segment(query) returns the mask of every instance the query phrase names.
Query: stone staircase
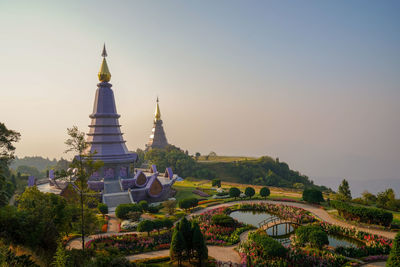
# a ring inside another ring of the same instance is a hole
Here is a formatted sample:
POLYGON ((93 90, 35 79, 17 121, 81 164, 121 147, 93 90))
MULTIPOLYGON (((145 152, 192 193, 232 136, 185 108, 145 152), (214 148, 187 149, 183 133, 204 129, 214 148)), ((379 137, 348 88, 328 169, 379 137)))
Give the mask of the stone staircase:
POLYGON ((130 194, 126 191, 122 191, 119 182, 119 180, 114 180, 110 181, 105 181, 104 185, 103 202, 104 203, 108 206, 110 211, 114 211, 117 206, 121 204, 125 204, 132 203, 132 200, 130 194))

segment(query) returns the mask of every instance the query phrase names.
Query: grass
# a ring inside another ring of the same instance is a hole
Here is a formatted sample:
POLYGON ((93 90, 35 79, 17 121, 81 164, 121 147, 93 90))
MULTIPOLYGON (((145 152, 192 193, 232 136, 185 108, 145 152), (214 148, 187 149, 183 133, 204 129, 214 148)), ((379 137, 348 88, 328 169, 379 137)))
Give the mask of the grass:
MULTIPOLYGON (((200 188, 211 196, 206 199, 211 199, 211 197, 215 192, 212 188, 210 180, 201 180, 193 178, 188 178, 183 181, 176 182, 173 187, 177 192, 175 197, 178 201, 182 199, 193 197, 200 198, 204 198, 191 192, 197 188, 200 188)), ((300 190, 285 188, 269 187, 271 192, 270 199, 285 198, 297 200, 301 200, 302 196, 302 190, 300 190)), ((259 190, 264 186, 256 185, 250 185, 237 183, 227 182, 222 182, 222 187, 225 191, 229 191, 230 187, 238 187, 243 193, 246 187, 253 187, 256 191, 255 197, 259 196, 259 190)))

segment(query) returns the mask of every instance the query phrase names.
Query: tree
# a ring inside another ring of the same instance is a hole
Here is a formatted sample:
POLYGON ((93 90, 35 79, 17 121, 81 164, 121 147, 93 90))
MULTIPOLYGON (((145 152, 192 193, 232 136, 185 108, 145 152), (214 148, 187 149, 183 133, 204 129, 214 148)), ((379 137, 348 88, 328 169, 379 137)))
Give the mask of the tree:
POLYGON ((191 223, 185 218, 187 217, 183 217, 179 223, 178 228, 178 229, 182 234, 184 238, 186 246, 186 254, 189 259, 190 259, 191 255, 192 243, 192 230, 191 223))
POLYGON ((68 257, 68 256, 62 243, 63 242, 59 242, 57 248, 54 258, 54 260, 53 265, 56 267, 64 267, 67 265, 68 257))
POLYGON ((37 178, 42 177, 41 173, 40 172, 37 168, 32 166, 21 165, 17 167, 16 171, 21 173, 21 174, 29 176, 31 175, 37 178))
POLYGON ((175 213, 176 206, 177 202, 176 200, 168 200, 163 202, 163 206, 167 209, 168 214, 171 215, 175 213))
POLYGON ((352 198, 350 188, 348 183, 346 179, 343 179, 343 180, 340 186, 339 184, 338 192, 338 196, 340 200, 346 201, 350 201, 352 198))
POLYGON ((138 224, 137 229, 140 232, 147 232, 148 234, 148 236, 150 236, 150 232, 154 229, 154 225, 153 221, 149 220, 144 220, 142 221, 138 224))
POLYGON ((15 187, 5 180, 10 174, 9 170, 8 165, 13 158, 14 158, 14 154, 15 148, 13 143, 18 142, 20 138, 20 134, 16 131, 10 130, 2 123, 0 123, 0 207, 7 205, 9 200, 15 189, 15 187))
POLYGON ((390 188, 382 192, 378 193, 376 201, 377 206, 381 208, 391 209, 393 208, 393 204, 395 201, 395 194, 392 188, 390 188))
POLYGON ((15 148, 13 144, 14 143, 19 141, 20 139, 20 133, 17 132, 12 130, 7 129, 7 128, 4 124, 0 122, 0 160, 4 161, 8 163, 10 160, 14 158, 14 154, 15 148))
POLYGON ((319 203, 324 201, 323 196, 321 191, 317 189, 309 188, 311 189, 305 189, 303 192, 303 200, 310 203, 319 203))
POLYGON ((201 155, 199 152, 196 152, 195 155, 195 160, 197 161, 201 155))
POLYGON ((377 197, 373 194, 369 192, 366 189, 362 194, 362 198, 366 204, 370 205, 375 203, 377 201, 377 197))
POLYGON ((250 187, 246 187, 245 191, 245 195, 250 198, 255 195, 255 191, 254 188, 250 187))
POLYGON ((186 246, 185 240, 181 231, 179 231, 176 227, 172 237, 170 248, 170 258, 173 260, 177 260, 178 262, 178 266, 181 266, 181 263, 186 246))
POLYGON ((270 191, 268 187, 264 187, 260 189, 260 195, 263 197, 265 197, 265 199, 270 195, 270 191))
POLYGON ((160 229, 164 228, 164 220, 162 219, 156 219, 153 221, 153 225, 154 229, 155 229, 159 232, 157 233, 160 234, 160 229))
POLYGON ((138 203, 140 207, 141 207, 143 211, 147 211, 149 206, 148 207, 148 202, 145 200, 140 200, 142 201, 138 201, 140 202, 138 203))
POLYGON ((240 196, 240 190, 238 188, 234 187, 232 187, 231 189, 230 187, 229 193, 230 197, 234 197, 235 199, 240 196))
POLYGON ((400 266, 400 233, 397 233, 397 234, 393 242, 393 244, 390 253, 389 258, 386 264, 387 267, 395 267, 400 266))
POLYGON ((65 152, 74 152, 78 154, 73 160, 70 166, 71 171, 74 169, 78 171, 75 173, 72 172, 68 173, 68 176, 76 175, 79 188, 80 201, 81 211, 81 228, 82 248, 83 252, 85 248, 84 243, 85 245, 84 237, 85 233, 84 228, 85 230, 84 207, 84 195, 87 190, 87 182, 90 176, 96 171, 103 165, 103 161, 93 161, 93 155, 91 152, 87 153, 89 145, 85 140, 85 133, 80 131, 76 126, 71 127, 73 128, 68 128, 67 131, 70 138, 66 140, 65 144, 66 144, 68 148, 65 152))
POLYGON ((168 218, 164 218, 163 220, 163 224, 165 228, 170 229, 171 229, 173 225, 173 221, 172 220, 168 218))
POLYGON ((108 207, 107 205, 103 203, 99 203, 98 205, 98 209, 99 211, 103 216, 104 217, 108 212, 108 207))
POLYGON ((194 222, 192 224, 192 234, 193 232, 192 241, 192 248, 194 257, 198 260, 199 266, 203 266, 203 260, 206 260, 208 257, 208 250, 205 242, 204 237, 200 230, 198 223, 194 222))
POLYGON ((196 198, 188 198, 180 200, 178 204, 181 209, 183 209, 187 210, 197 206, 198 204, 198 199, 196 198))
POLYGON ((221 187, 221 180, 219 179, 213 179, 212 182, 212 186, 215 187, 215 186, 219 188, 221 187))

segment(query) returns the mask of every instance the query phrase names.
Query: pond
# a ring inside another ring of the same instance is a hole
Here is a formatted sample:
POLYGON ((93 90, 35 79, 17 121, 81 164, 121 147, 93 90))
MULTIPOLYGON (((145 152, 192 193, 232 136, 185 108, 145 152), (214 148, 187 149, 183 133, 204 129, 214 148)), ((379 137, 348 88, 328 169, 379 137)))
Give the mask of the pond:
MULTIPOLYGON (((276 217, 277 216, 267 213, 263 212, 247 211, 235 211, 231 213, 230 212, 230 216, 240 222, 252 225, 258 228, 259 226, 258 224, 263 221, 272 217, 276 217)), ((329 245, 333 247, 343 246, 352 247, 358 247, 363 245, 363 243, 357 240, 350 238, 342 236, 332 235, 328 235, 329 245)), ((286 225, 282 224, 277 226, 277 235, 276 239, 281 242, 285 244, 290 243, 289 239, 290 235, 294 233, 295 227, 292 225, 289 226, 289 229, 286 229, 286 225)), ((271 228, 267 230, 268 235, 273 235, 273 229, 271 228)))

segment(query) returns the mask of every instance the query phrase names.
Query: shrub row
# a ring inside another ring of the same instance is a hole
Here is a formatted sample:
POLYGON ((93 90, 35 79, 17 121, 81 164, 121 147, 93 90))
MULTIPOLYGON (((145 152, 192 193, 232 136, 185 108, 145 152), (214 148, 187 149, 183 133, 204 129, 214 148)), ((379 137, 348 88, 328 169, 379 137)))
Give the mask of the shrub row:
POLYGON ((345 219, 354 220, 365 223, 371 224, 375 224, 385 226, 390 226, 393 219, 393 213, 385 211, 381 209, 374 208, 370 208, 358 206, 354 206, 345 202, 337 201, 330 201, 331 205, 338 210, 340 216, 344 217, 345 219))

